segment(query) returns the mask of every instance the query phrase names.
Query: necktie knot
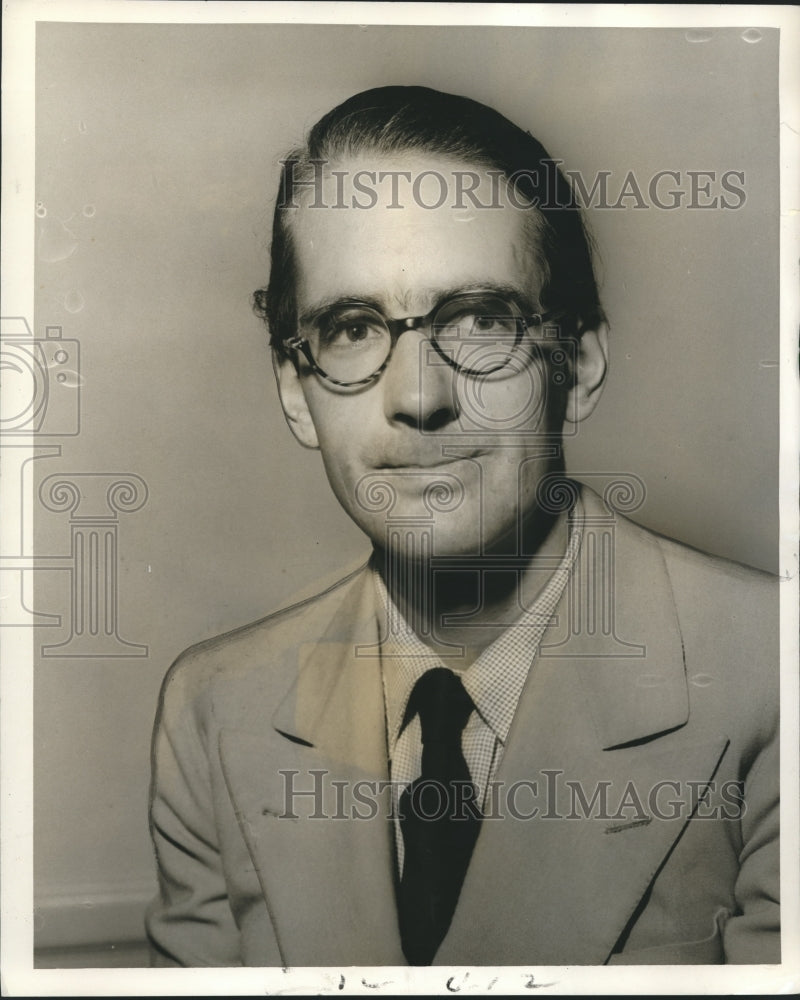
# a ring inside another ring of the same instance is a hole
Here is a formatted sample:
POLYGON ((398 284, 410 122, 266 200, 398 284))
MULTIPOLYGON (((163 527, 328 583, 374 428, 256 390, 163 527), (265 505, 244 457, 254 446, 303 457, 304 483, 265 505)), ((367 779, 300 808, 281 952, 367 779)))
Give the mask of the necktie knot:
POLYGON ((438 667, 426 672, 416 683, 409 698, 403 725, 418 714, 420 719, 422 744, 458 742, 473 709, 474 705, 460 678, 449 669, 438 667))

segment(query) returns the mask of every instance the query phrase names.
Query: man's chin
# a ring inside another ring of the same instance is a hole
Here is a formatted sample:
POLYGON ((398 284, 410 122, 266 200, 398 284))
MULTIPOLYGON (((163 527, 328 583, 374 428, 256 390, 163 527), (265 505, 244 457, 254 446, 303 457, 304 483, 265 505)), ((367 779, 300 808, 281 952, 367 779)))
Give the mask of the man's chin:
POLYGON ((399 521, 385 526, 382 533, 367 532, 376 550, 383 558, 401 563, 427 563, 433 560, 465 560, 476 559, 491 551, 497 554, 512 555, 515 550, 514 540, 510 535, 507 544, 492 538, 492 545, 483 544, 478 530, 465 532, 462 525, 445 526, 435 523, 424 524, 399 521))

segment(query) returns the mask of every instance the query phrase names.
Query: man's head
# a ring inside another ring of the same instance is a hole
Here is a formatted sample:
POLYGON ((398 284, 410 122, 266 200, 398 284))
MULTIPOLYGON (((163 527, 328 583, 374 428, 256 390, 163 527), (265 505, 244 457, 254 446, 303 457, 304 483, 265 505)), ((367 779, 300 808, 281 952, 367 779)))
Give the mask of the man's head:
POLYGON ((378 545, 386 545, 388 522, 435 516, 436 550, 453 554, 475 553, 515 544, 525 519, 535 515, 537 482, 560 463, 560 437, 564 417, 579 421, 593 409, 605 374, 605 329, 586 234, 568 185, 539 142, 491 109, 471 100, 417 87, 387 87, 357 95, 323 117, 311 131, 307 145, 285 160, 274 223, 270 283, 256 301, 268 324, 284 410, 295 436, 306 446, 320 448, 331 485, 344 508, 378 545))

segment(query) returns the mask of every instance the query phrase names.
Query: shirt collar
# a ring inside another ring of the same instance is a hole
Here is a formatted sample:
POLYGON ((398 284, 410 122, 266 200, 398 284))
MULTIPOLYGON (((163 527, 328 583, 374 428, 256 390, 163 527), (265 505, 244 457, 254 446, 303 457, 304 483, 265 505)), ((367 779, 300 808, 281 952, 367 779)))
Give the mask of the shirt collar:
MULTIPOLYGON (((569 515, 569 539, 564 555, 532 605, 489 646, 466 671, 459 674, 480 715, 501 743, 505 744, 521 692, 545 631, 572 572, 582 540, 584 516, 582 503, 579 496, 569 515)), ((372 571, 385 626, 382 630, 381 657, 390 756, 400 733, 407 703, 415 683, 429 669, 447 665, 447 657, 438 655, 422 641, 408 624, 391 598, 377 569, 372 571)))

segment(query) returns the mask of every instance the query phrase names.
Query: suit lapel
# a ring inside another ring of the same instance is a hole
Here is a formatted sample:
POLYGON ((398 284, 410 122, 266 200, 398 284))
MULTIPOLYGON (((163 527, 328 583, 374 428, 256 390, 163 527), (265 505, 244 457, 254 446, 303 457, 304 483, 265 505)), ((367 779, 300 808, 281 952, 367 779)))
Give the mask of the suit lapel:
MULTIPOLYGON (((590 608, 574 606, 575 591, 565 593, 557 610, 557 623, 548 633, 524 689, 498 774, 498 811, 507 815, 504 820, 485 819, 451 928, 436 957, 436 964, 600 964, 606 961, 690 815, 688 780, 708 780, 724 752, 726 740, 693 742, 680 731, 689 717, 682 644, 669 581, 657 542, 621 518, 614 527, 612 615, 598 616, 590 608), (650 790, 665 778, 679 783, 682 795, 669 788, 657 801, 681 802, 665 811, 673 818, 651 818, 650 790)), ((581 554, 583 562, 574 579, 578 590, 609 567, 586 566, 586 559, 608 558, 608 514, 593 493, 583 490, 587 517, 581 554)))
MULTIPOLYGON (((609 550, 609 514, 591 491, 583 490, 587 518, 580 575, 572 592, 565 593, 523 691, 498 776, 504 820, 485 819, 451 927, 436 957, 436 964, 591 964, 605 962, 689 817, 688 802, 676 807, 674 819, 642 819, 636 796, 648 810, 648 792, 665 776, 686 788, 686 780, 708 780, 725 751, 725 741, 693 743, 681 734, 689 715, 681 638, 660 548, 653 538, 622 519, 615 521, 609 550), (575 598, 610 565, 612 588, 603 613, 584 608, 575 598), (581 819, 584 811, 596 816, 600 802, 584 810, 576 785, 589 802, 599 788, 606 787, 606 806, 600 818, 581 819), (531 819, 509 817, 508 794, 516 787, 513 805, 520 817, 538 805, 539 814, 531 819), (536 798, 523 783, 538 782, 536 798)), ((394 857, 387 793, 366 794, 367 805, 352 802, 355 781, 379 782, 389 777, 374 598, 369 573, 353 581, 322 639, 298 647, 298 677, 275 713, 272 728, 262 732, 223 730, 219 742, 225 777, 287 964, 405 965, 398 934, 393 873, 394 857), (372 820, 355 819, 354 812, 376 812, 372 820), (291 791, 315 789, 318 795, 298 796, 291 791), (314 811, 342 819, 311 819, 314 811)))
POLYGON ((605 963, 691 813, 687 781, 711 778, 725 748, 725 741, 685 745, 671 738, 607 753, 564 738, 565 718, 570 732, 591 732, 591 714, 582 705, 578 671, 565 685, 562 664, 538 686, 544 696, 556 685, 560 696, 548 699, 551 707, 525 711, 496 778, 505 792, 517 788, 513 813, 507 799, 498 798, 502 820, 485 819, 451 928, 436 957, 436 964, 560 965, 605 963), (679 783, 680 795, 670 785, 656 798, 665 818, 651 818, 651 790, 666 777, 679 783), (519 737, 523 725, 530 736, 527 744, 519 737), (591 799, 600 789, 606 801, 591 799), (535 796, 529 790, 531 780, 538 785, 535 796), (535 805, 540 812, 528 820, 535 805))
MULTIPOLYGON (((661 551, 656 539, 622 517, 611 515, 597 495, 583 486, 582 495, 585 512, 584 536, 577 563, 556 615, 556 626, 544 634, 537 665, 550 661, 579 674, 584 703, 588 705, 597 746, 606 750, 682 727, 688 720, 689 705, 682 640, 671 585, 661 551)), ((576 737, 569 726, 565 734, 572 740, 576 737)))
POLYGON ((382 685, 376 643, 378 638, 371 577, 364 572, 355 582, 322 639, 302 646, 298 654, 301 665, 296 681, 276 711, 271 728, 259 733, 225 730, 220 735, 220 751, 226 780, 274 924, 284 962, 295 965, 403 965, 397 922, 393 876, 394 860, 388 790, 380 785, 388 779, 382 685))

